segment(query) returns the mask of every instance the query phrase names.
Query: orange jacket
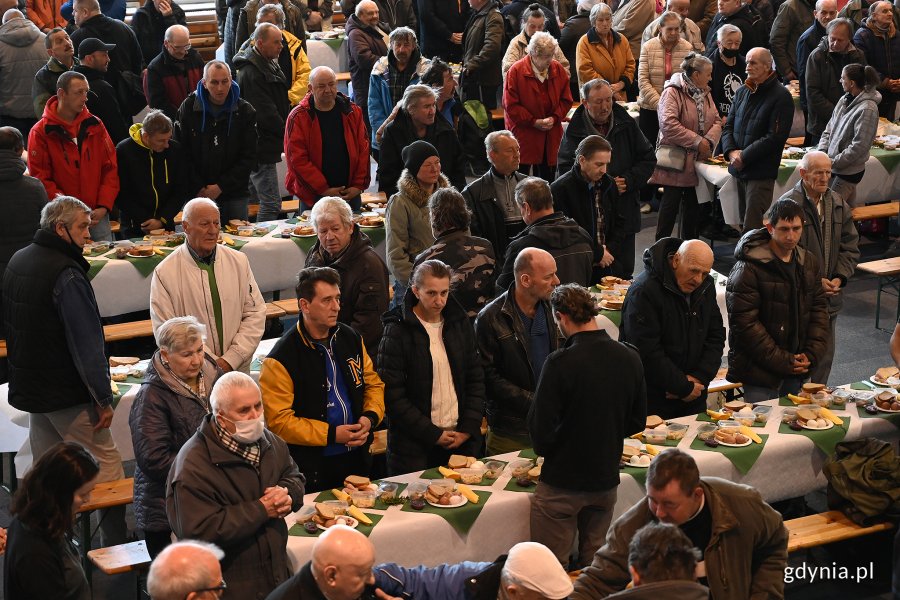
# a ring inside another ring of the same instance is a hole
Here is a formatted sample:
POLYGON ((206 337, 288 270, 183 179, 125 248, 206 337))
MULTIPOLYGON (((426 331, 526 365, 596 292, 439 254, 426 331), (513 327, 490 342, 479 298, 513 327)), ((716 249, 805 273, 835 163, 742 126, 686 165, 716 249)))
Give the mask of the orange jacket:
POLYGON ((60 10, 63 0, 26 0, 27 17, 40 29, 44 31, 57 27, 66 28, 67 22, 60 13, 60 10))

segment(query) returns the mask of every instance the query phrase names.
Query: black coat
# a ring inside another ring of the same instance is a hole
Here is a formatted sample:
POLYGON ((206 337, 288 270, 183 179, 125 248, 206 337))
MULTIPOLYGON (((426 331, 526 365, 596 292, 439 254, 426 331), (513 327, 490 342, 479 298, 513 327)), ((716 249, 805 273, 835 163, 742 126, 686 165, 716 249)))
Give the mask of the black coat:
POLYGON ((753 47, 768 46, 768 36, 760 14, 751 5, 745 5, 739 10, 730 16, 726 16, 720 12, 715 15, 707 32, 705 43, 707 49, 717 47, 717 32, 724 24, 730 24, 739 28, 742 33, 742 39, 739 51, 741 55, 746 55, 753 47))
POLYGON ((0 150, 0 204, 4 209, 4 219, 0 220, 0 285, 8 262, 17 251, 29 245, 40 225, 40 213, 47 201, 46 189, 38 179, 25 175, 26 166, 20 155, 10 150, 0 150))
POLYGON ((113 87, 105 80, 102 72, 83 65, 77 65, 73 70, 82 74, 87 78, 90 88, 88 95, 87 106, 90 113, 102 121, 113 143, 116 144, 128 138, 128 132, 130 119, 126 119, 119 103, 117 94, 113 87))
MULTIPOLYGON (((433 370, 428 334, 412 310, 417 301, 410 288, 406 294, 403 305, 396 307, 384 315, 384 332, 378 352, 376 363, 378 373, 385 384, 385 402, 389 423, 388 435, 389 469, 391 473, 404 473, 422 469, 423 457, 434 447, 442 432, 431 420, 431 409, 433 370)), ((477 355, 472 325, 461 305, 450 297, 442 314, 444 320, 443 337, 458 401, 458 422, 454 430, 470 434, 470 439, 456 451, 462 454, 475 454, 480 447, 481 437, 480 429, 485 396, 484 373, 477 355)))
POLYGON ((826 29, 814 18, 812 25, 800 35, 797 45, 797 73, 800 84, 800 104, 804 111, 807 107, 807 103, 805 85, 805 77, 808 58, 818 45, 821 40, 826 34, 826 29))
MULTIPOLYGON (((353 100, 365 110, 368 103, 369 80, 372 70, 379 58, 388 54, 388 48, 382 36, 382 32, 361 22, 355 14, 346 19, 346 32, 349 51, 349 67, 353 92, 353 100)), ((380 25, 387 30, 384 24, 380 25)))
POLYGON ((577 71, 576 53, 578 41, 591 29, 589 16, 589 12, 584 12, 572 16, 565 22, 559 40, 559 46, 564 55, 569 62, 570 68, 570 87, 573 98, 580 98, 577 71))
POLYGON ((237 73, 236 80, 241 89, 243 99, 250 103, 256 111, 258 140, 257 155, 259 164, 275 164, 280 162, 284 146, 285 123, 290 110, 290 103, 288 97, 289 84, 277 61, 271 61, 264 58, 251 45, 234 56, 233 63, 237 73))
POLYGON ((170 2, 172 13, 168 16, 164 16, 156 8, 152 1, 145 3, 136 10, 132 18, 131 25, 140 46, 144 64, 148 64, 162 51, 165 32, 170 26, 178 24, 187 27, 186 17, 183 9, 174 2, 170 2))
POLYGON ((450 38, 452 33, 463 33, 471 11, 468 2, 455 2, 444 0, 416 0, 417 4, 420 30, 420 47, 423 55, 430 58, 437 56, 453 62, 460 62, 462 57, 462 46, 451 43, 450 38))
MULTIPOLYGON (((466 201, 467 206, 472 215, 470 227, 472 234, 489 240, 496 254, 502 258, 509 243, 507 224, 505 220, 505 212, 496 198, 496 190, 492 177, 493 167, 484 175, 468 184, 462 190, 462 194, 466 201)), ((527 176, 516 171, 510 176, 515 180, 508 183, 513 187, 527 176)), ((520 224, 524 228, 524 221, 520 224)))
POLYGON ((716 298, 715 282, 709 275, 688 298, 678 288, 669 260, 683 240, 675 238, 663 238, 644 251, 645 270, 637 277, 628 292, 623 306, 619 340, 633 344, 639 350, 643 364, 647 365, 646 378, 648 413, 658 415, 666 419, 694 414, 705 409, 707 395, 705 391, 695 400, 688 402, 666 398, 667 391, 681 398, 691 393, 694 385, 686 378, 690 374, 705 385, 713 379, 720 365, 725 341, 725 331, 716 298))

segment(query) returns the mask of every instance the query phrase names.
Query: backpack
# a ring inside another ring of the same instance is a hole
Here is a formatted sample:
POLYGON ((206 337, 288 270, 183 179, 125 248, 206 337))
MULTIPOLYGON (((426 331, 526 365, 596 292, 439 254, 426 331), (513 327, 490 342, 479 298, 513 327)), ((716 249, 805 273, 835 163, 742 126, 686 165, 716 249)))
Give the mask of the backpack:
POLYGON ((834 455, 828 459, 823 467, 823 472, 828 481, 827 500, 829 508, 840 510, 856 523, 864 527, 887 520, 900 520, 900 460, 889 443, 873 438, 865 438, 857 440, 841 442, 836 445, 834 455))

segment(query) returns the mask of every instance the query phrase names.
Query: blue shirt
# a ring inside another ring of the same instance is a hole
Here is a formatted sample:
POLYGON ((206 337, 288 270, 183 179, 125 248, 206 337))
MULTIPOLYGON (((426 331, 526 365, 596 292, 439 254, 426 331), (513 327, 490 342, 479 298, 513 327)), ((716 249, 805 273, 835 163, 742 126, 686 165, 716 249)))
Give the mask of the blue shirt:
POLYGON ((534 318, 529 318, 521 309, 513 297, 513 302, 522 321, 524 330, 528 337, 529 357, 536 384, 541 372, 542 368, 550 352, 550 335, 547 325, 543 303, 538 302, 534 318))

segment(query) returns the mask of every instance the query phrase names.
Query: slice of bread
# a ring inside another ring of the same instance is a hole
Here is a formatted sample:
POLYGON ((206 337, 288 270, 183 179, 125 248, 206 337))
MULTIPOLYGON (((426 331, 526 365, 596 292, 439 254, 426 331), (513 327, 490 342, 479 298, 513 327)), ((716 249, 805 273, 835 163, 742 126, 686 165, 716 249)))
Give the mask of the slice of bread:
POLYGON ((648 415, 646 419, 646 428, 656 428, 664 423, 663 419, 657 415, 648 415))
POLYGON ((896 366, 890 366, 888 367, 879 368, 876 372, 876 377, 884 381, 891 377, 896 377, 900 372, 896 366))
POLYGON ((319 517, 326 520, 330 520, 335 518, 335 513, 331 506, 323 503, 315 503, 315 508, 317 513, 319 517))
POLYGON ((111 367, 122 366, 128 366, 136 364, 141 360, 137 357, 128 357, 110 356, 109 363, 111 367))
POLYGON ((368 487, 370 483, 370 479, 369 478, 356 475, 350 475, 345 478, 344 483, 345 485, 353 487, 357 489, 362 489, 368 487))
POLYGON ((825 384, 808 382, 810 383, 803 383, 802 390, 810 394, 814 394, 821 391, 825 389, 825 384))
POLYGON ((454 470, 462 468, 466 468, 469 464, 466 456, 462 455, 452 454, 449 459, 447 465, 450 469, 454 470))

